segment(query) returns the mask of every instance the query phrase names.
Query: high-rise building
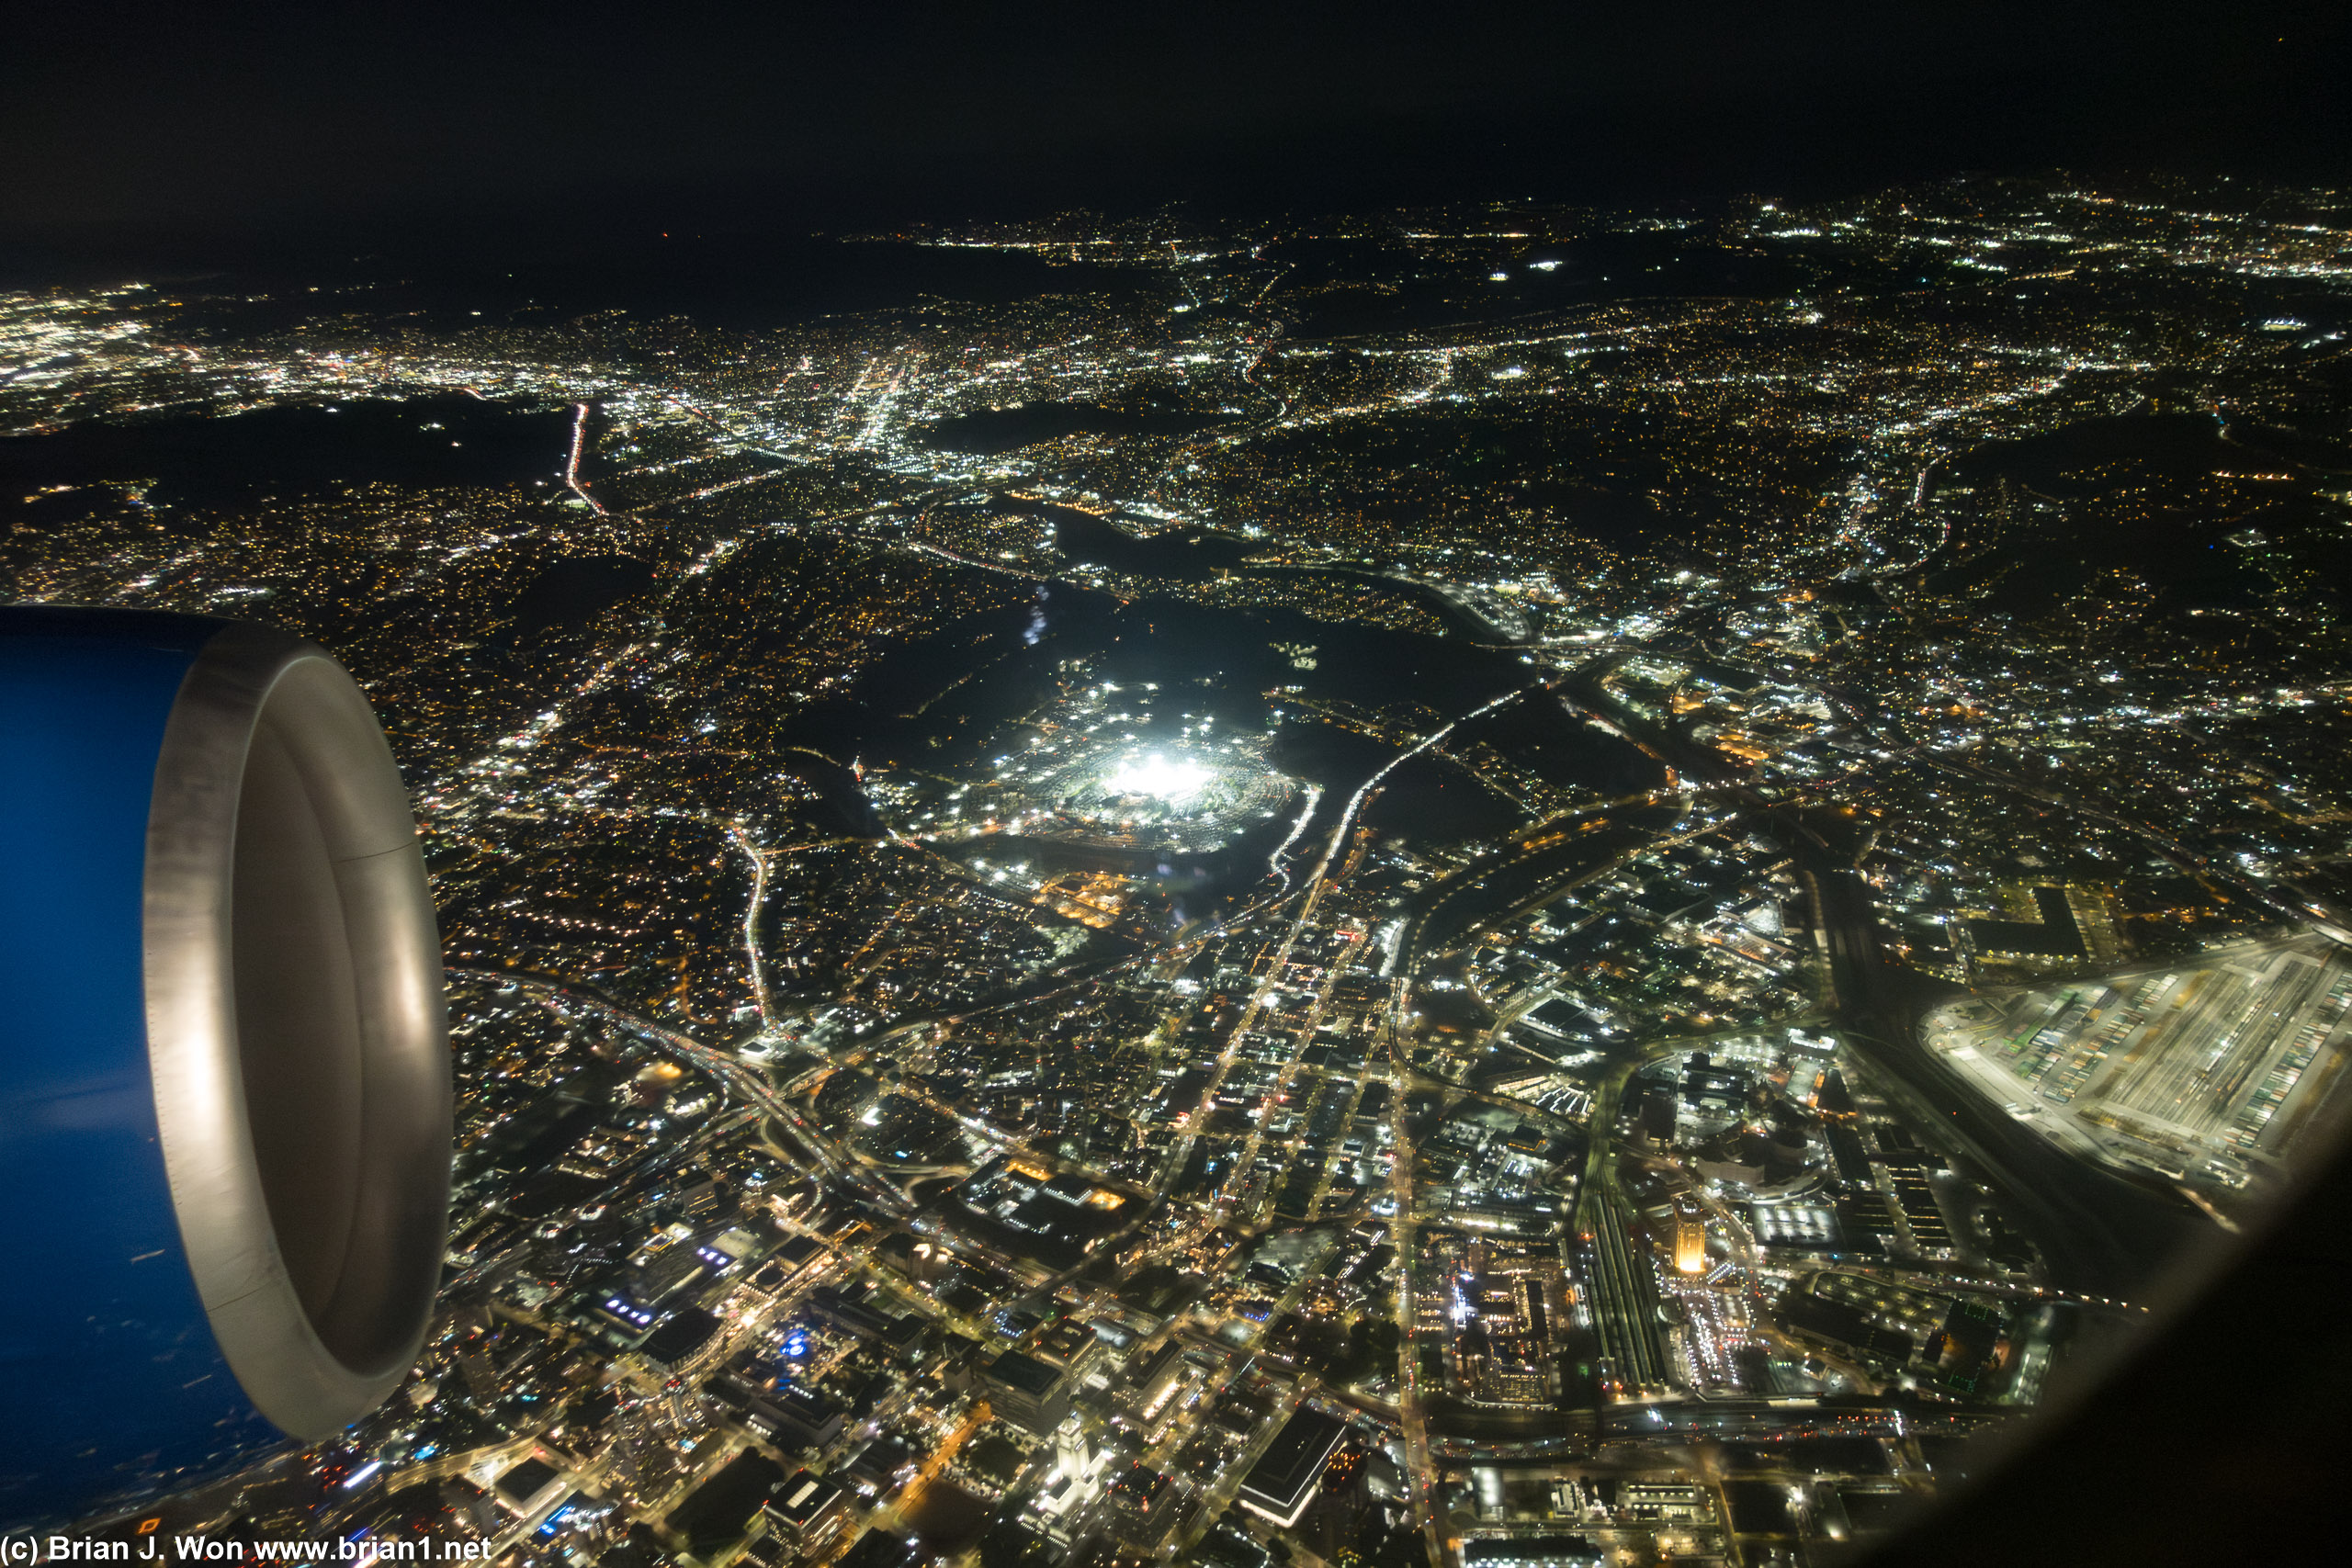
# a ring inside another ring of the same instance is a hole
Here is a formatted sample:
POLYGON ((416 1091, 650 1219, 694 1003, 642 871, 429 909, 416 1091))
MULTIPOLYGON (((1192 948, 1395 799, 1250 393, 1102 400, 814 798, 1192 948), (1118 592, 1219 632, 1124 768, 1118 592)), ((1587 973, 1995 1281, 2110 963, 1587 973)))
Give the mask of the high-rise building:
POLYGON ((1309 1407, 1296 1409, 1245 1479, 1238 1499, 1244 1507, 1285 1529, 1295 1526, 1322 1483, 1325 1467, 1348 1431, 1345 1424, 1309 1407))
POLYGON ((469 1392, 478 1404, 489 1404, 495 1401, 498 1392, 497 1372, 487 1351, 478 1345, 469 1345, 458 1352, 458 1366, 469 1392))
POLYGON ((846 1495, 842 1487, 804 1469, 795 1473, 769 1497, 762 1508, 772 1532, 797 1546, 809 1547, 826 1540, 837 1532, 846 1514, 846 1495))
POLYGON ((1674 1239, 1674 1267, 1679 1273, 1693 1277, 1706 1270, 1705 1230, 1703 1215, 1695 1205, 1685 1200, 1679 1200, 1676 1206, 1676 1224, 1674 1239))
POLYGON ((1075 1415, 1063 1418, 1055 1429, 1054 1438, 1057 1461, 1065 1474, 1077 1474, 1085 1472, 1095 1457, 1088 1439, 1084 1422, 1075 1415))
POLYGON ((993 1410, 1038 1436, 1049 1435, 1069 1411, 1070 1382, 1062 1370, 1018 1351, 1006 1351, 982 1371, 982 1383, 993 1410))

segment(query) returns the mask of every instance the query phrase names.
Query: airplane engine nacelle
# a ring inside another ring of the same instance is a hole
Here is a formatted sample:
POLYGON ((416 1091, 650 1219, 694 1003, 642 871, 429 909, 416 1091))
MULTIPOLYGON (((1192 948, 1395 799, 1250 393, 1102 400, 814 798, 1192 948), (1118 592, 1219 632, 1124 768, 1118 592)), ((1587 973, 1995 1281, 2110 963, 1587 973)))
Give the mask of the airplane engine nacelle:
POLYGON ((374 1409, 412 1367, 432 1311, 447 1238, 452 1096, 438 937, 407 795, 369 704, 326 651, 289 634, 237 623, 154 613, 0 606, 0 1524, 83 1516, 219 1474, 288 1438, 321 1438, 374 1409))

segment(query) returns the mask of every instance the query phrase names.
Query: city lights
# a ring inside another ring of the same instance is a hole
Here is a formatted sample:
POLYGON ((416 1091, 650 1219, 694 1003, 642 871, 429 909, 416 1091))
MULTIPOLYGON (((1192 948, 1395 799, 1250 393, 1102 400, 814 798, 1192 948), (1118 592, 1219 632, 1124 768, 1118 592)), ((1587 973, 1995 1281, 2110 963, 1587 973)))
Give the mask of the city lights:
POLYGON ((0 295, 17 597, 268 618, 329 644, 367 685, 415 800, 447 966, 458 1147, 443 1307, 413 1375, 351 1429, 200 1495, 207 1517, 393 1547, 446 1535, 516 1563, 1146 1562, 1577 1563, 1803 1561, 1839 1540, 1874 1547, 2127 1330, 2208 1235, 2256 1230, 2352 1094, 2343 573, 2348 443, 2328 379, 2352 243, 2332 195, 2272 189, 2259 212, 2056 180, 1961 180, 1849 198, 1617 210, 1508 200, 1251 221, 1179 209, 919 223, 809 243, 904 307, 783 311, 767 326, 632 311, 394 314, 392 288, 252 299, 205 279, 0 295))

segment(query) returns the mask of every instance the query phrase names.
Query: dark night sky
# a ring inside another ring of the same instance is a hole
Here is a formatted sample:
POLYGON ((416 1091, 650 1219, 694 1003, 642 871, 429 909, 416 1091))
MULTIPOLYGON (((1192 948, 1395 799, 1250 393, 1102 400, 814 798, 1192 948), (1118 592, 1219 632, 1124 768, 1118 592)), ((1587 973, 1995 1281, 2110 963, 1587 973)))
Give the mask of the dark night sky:
POLYGON ((2079 6, 2061 3, 1561 4, 1120 5, 474 5, 143 6, 86 1, 10 7, 0 87, 0 239, 85 245, 132 233, 245 237, 382 229, 635 231, 676 222, 794 227, 977 210, 1017 216, 1058 205, 1299 207, 1488 195, 1653 199, 1745 188, 1793 196, 1973 168, 2228 171, 2322 180, 2348 176, 2343 5, 2079 6))

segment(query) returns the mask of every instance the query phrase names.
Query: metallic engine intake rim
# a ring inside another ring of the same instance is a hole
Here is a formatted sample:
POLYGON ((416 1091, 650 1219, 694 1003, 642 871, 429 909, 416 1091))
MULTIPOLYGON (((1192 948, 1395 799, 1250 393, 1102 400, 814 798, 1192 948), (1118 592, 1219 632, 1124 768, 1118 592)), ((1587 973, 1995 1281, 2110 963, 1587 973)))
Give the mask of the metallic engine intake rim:
POLYGON ((164 1161, 189 1268, 216 1342, 253 1404, 278 1428, 307 1440, 335 1431, 376 1406, 410 1368, 430 1318, 446 1239, 451 1104, 439 942, 405 790, 365 695, 324 650, 287 634, 232 625, 206 643, 188 671, 164 732, 147 832, 141 924, 148 1050, 164 1161), (340 1115, 305 1097, 314 1088, 339 1099, 340 1115))

